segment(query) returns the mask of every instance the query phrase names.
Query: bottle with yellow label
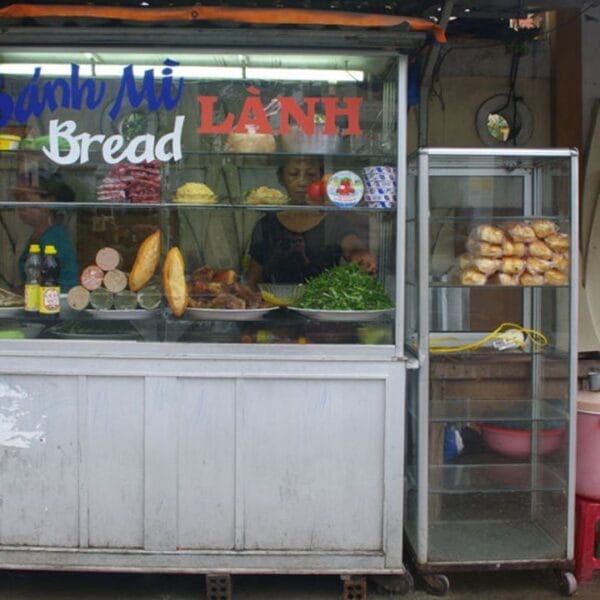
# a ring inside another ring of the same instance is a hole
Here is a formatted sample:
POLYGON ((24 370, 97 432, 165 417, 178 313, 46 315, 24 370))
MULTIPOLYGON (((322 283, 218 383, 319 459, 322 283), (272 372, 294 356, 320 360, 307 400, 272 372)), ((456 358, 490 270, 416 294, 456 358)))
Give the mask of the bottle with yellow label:
POLYGON ((24 290, 24 310, 31 313, 35 313, 39 312, 40 300, 40 291, 41 265, 42 259, 39 244, 30 244, 29 251, 25 264, 25 270, 26 280, 24 290))
POLYGON ((58 315, 60 312, 60 294, 59 277, 60 267, 56 256, 57 252, 55 245, 46 245, 44 248, 44 254, 41 266, 40 293, 39 313, 45 315, 58 315))

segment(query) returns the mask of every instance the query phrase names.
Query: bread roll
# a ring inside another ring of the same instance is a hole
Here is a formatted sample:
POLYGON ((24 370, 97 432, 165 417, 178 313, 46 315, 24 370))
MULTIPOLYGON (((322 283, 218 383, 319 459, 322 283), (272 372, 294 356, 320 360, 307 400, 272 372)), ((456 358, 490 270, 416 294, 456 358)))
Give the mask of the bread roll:
POLYGON ((553 258, 552 261, 554 268, 558 270, 563 272, 568 273, 569 269, 570 259, 568 253, 556 253, 553 258))
POLYGON ((487 280, 487 276, 483 273, 471 268, 466 270, 461 273, 461 283, 464 285, 484 285, 487 280))
POLYGON ((526 268, 527 272, 533 275, 542 274, 546 272, 552 268, 553 264, 551 261, 546 260, 533 256, 529 256, 526 261, 526 268))
POLYGON ((530 243, 528 247, 528 251, 530 256, 536 257, 550 261, 553 257, 553 253, 549 246, 545 242, 541 240, 536 240, 530 243))
POLYGON ((544 240, 548 247, 552 250, 556 252, 563 253, 567 251, 570 247, 570 238, 568 234, 564 233, 556 233, 549 236, 544 240))
POLYGON ((503 254, 502 246, 491 244, 487 242, 478 242, 470 238, 467 242, 467 250, 474 256, 493 258, 501 258, 503 254))
POLYGON ((538 285, 543 285, 544 281, 544 276, 540 274, 532 274, 525 272, 520 276, 519 281, 521 285, 531 286, 538 285))
POLYGON ((161 235, 159 229, 143 240, 138 249, 134 263, 129 276, 129 289, 134 292, 138 291, 147 284, 154 274, 159 264, 161 248, 161 235))
POLYGON ((489 258, 485 257, 472 257, 472 266, 479 271, 486 275, 490 275, 496 272, 500 267, 500 259, 489 258))
POLYGON ((470 237, 476 241, 483 241, 492 244, 502 244, 505 238, 504 232, 498 227, 487 224, 483 224, 474 228, 470 233, 470 237))
POLYGON ((551 269, 544 274, 544 282, 551 285, 564 285, 567 283, 568 277, 564 272, 555 269, 551 269))
POLYGON ((492 277, 489 281, 490 283, 500 285, 506 285, 515 286, 519 285, 519 274, 511 274, 502 272, 498 272, 492 276, 492 277))
POLYGON ((514 256, 508 256, 501 259, 500 271, 506 274, 513 275, 520 275, 524 271, 525 267, 525 260, 522 258, 514 256))
POLYGON ((178 247, 173 247, 168 251, 163 267, 162 274, 163 286, 166 298, 171 310, 176 317, 183 316, 188 304, 188 296, 187 285, 185 277, 185 265, 183 257, 178 247))
POLYGON ((531 242, 537 239, 534 229, 530 225, 526 223, 510 223, 505 226, 505 231, 509 234, 513 241, 518 242, 531 242))
POLYGON ((558 230, 557 225, 553 222, 549 220, 543 220, 534 220, 530 224, 534 231, 536 236, 541 239, 545 238, 550 235, 555 234, 558 230))
POLYGON ((509 239, 505 239, 502 245, 503 256, 520 257, 525 256, 527 248, 525 243, 521 242, 515 242, 509 239))
POLYGON ((466 253, 462 253, 458 258, 458 262, 460 270, 465 270, 472 265, 471 264, 473 258, 470 254, 466 253))

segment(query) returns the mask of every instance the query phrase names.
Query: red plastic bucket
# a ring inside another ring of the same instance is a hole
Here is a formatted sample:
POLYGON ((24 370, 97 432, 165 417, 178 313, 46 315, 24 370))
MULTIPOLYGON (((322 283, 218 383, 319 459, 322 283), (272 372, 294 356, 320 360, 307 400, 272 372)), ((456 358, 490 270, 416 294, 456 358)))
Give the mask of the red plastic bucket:
POLYGON ((595 500, 600 500, 600 392, 584 391, 579 391, 577 401, 577 452, 576 475, 576 494, 595 500))

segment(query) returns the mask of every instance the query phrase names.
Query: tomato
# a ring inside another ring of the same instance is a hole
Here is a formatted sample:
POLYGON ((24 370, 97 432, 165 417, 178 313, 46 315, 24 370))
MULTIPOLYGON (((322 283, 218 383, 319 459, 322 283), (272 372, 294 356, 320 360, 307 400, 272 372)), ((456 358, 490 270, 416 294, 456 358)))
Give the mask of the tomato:
POLYGON ((324 196, 324 186, 322 182, 318 180, 310 183, 307 189, 307 194, 310 201, 315 204, 319 204, 322 203, 324 196))

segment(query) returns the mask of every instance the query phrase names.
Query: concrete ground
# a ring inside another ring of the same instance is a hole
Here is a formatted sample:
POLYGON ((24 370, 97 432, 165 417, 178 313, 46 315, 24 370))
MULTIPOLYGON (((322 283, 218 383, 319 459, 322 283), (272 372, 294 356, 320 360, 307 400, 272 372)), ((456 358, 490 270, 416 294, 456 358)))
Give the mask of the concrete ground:
MULTIPOLYGON (((160 575, 36 572, 0 571, 0 600, 205 600, 204 577, 193 575, 160 575)), ((491 573, 453 573, 449 575, 450 585, 449 599, 479 600, 483 599, 504 600, 541 600, 562 598, 552 573, 544 571, 504 571, 491 573)), ((234 576, 233 581, 233 600, 340 600, 342 588, 340 578, 333 576, 234 576)), ((369 600, 379 600, 397 598, 420 600, 436 598, 419 589, 404 596, 383 593, 369 580, 369 600)), ((596 573, 593 582, 580 586, 574 597, 578 600, 597 600, 600 596, 600 572, 596 573)))

